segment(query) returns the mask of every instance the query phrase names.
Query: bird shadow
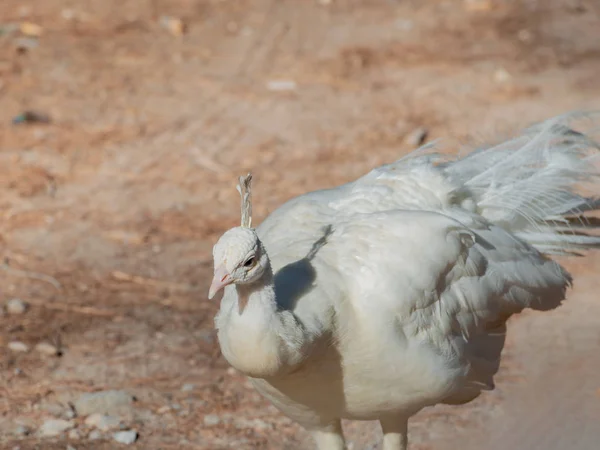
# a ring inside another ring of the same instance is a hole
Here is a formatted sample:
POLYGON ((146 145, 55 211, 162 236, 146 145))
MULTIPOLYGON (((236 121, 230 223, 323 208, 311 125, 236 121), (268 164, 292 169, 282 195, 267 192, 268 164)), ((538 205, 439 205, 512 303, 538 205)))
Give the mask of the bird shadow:
POLYGON ((293 310, 298 300, 313 289, 316 278, 316 271, 312 263, 312 261, 317 254, 327 243, 329 238, 333 231, 333 226, 330 224, 323 228, 323 233, 321 237, 312 244, 311 248, 305 257, 281 268, 274 276, 275 290, 279 310, 293 310))

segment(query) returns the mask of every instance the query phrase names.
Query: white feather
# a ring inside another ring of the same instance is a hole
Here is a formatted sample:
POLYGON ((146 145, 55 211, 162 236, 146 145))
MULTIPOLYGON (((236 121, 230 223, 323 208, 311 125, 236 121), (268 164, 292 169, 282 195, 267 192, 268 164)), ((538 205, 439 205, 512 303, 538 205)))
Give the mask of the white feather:
POLYGON ((583 213, 598 210, 599 202, 575 190, 581 183, 598 194, 597 145, 588 137, 569 130, 566 117, 550 120, 510 140, 453 159, 419 151, 338 188, 314 192, 293 199, 271 214, 254 233, 229 231, 217 244, 215 255, 227 255, 226 266, 240 273, 238 285, 227 287, 216 322, 223 354, 233 366, 252 376, 257 389, 286 414, 313 431, 321 449, 342 449, 339 419, 380 419, 384 430, 384 450, 405 448, 406 419, 423 407, 441 402, 462 403, 475 398, 482 389, 492 388, 504 340, 504 322, 512 315, 527 307, 544 310, 559 306, 571 281, 569 274, 545 254, 572 254, 600 246, 596 222, 580 219, 583 213), (238 264, 246 258, 249 247, 267 249, 255 278, 238 264))

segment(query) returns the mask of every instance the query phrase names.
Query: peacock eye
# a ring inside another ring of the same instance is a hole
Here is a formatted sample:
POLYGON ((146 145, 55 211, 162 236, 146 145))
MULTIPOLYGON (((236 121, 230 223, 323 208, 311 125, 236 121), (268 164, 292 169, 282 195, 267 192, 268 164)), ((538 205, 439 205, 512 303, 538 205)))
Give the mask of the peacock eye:
POLYGON ((251 257, 245 261, 243 265, 245 267, 250 267, 254 264, 255 260, 255 258, 253 257, 251 257))

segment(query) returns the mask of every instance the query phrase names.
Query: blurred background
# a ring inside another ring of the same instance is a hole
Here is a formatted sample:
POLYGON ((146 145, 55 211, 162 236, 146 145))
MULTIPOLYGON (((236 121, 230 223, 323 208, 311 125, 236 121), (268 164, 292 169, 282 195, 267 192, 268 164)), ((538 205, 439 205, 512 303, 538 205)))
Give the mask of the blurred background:
MULTIPOLYGON (((236 177, 250 170, 255 174, 254 206, 257 223, 285 200, 307 191, 346 182, 427 142, 438 139, 446 151, 518 130, 535 122, 573 109, 600 109, 600 3, 596 0, 4 0, 0 1, 0 275, 0 447, 8 449, 258 449, 310 449, 305 433, 259 397, 221 357, 212 324, 218 304, 205 299, 212 269, 211 247, 221 233, 239 222, 236 177)), ((600 304, 598 300, 600 255, 564 262, 576 276, 576 286, 564 308, 542 315, 527 313, 512 320, 497 390, 464 407, 437 407, 421 413, 411 423, 412 450, 534 450, 593 450, 600 438, 600 304)), ((348 424, 351 449, 376 449, 379 431, 369 424, 348 424)))

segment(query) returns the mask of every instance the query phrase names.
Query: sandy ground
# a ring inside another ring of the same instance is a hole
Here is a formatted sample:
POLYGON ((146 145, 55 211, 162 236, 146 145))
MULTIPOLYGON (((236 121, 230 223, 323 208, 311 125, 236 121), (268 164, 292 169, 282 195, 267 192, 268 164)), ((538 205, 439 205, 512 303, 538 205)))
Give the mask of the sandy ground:
MULTIPOLYGON (((570 110, 600 108, 600 5, 596 0, 308 1, 131 0, 43 1, 3 0, 0 5, 0 243, 4 264, 0 273, 0 301, 18 297, 31 304, 26 314, 0 316, 0 444, 6 449, 111 449, 117 447, 108 432, 90 441, 82 418, 73 418, 83 438, 41 438, 37 430, 44 421, 64 413, 65 405, 83 392, 122 388, 138 398, 125 426, 140 432, 133 449, 310 449, 305 433, 262 400, 221 358, 211 322, 218 305, 205 299, 211 268, 210 249, 218 235, 238 221, 238 201, 234 186, 236 176, 251 169, 255 175, 255 214, 259 220, 287 199, 303 192, 349 181, 381 163, 392 161, 412 148, 411 135, 420 128, 428 129, 428 140, 440 139, 448 150, 570 110), (6 348, 14 340, 33 346, 46 341, 62 349, 62 357, 42 356, 38 351, 14 352, 6 348), (48 114, 51 123, 12 125, 12 118, 28 109, 48 114), (171 33, 159 23, 164 15, 181 18, 188 27, 182 36, 171 33), (43 27, 41 36, 26 39, 9 25, 27 21, 43 27), (19 422, 33 430, 29 436, 14 436, 19 422)), ((535 450, 594 450, 600 441, 600 304, 598 300, 600 256, 564 261, 576 276, 576 287, 563 307, 548 314, 526 313, 512 320, 497 389, 464 407, 435 407, 416 416, 411 423, 412 450, 535 450)), ((379 433, 373 423, 347 425, 352 449, 376 449, 379 433)))

